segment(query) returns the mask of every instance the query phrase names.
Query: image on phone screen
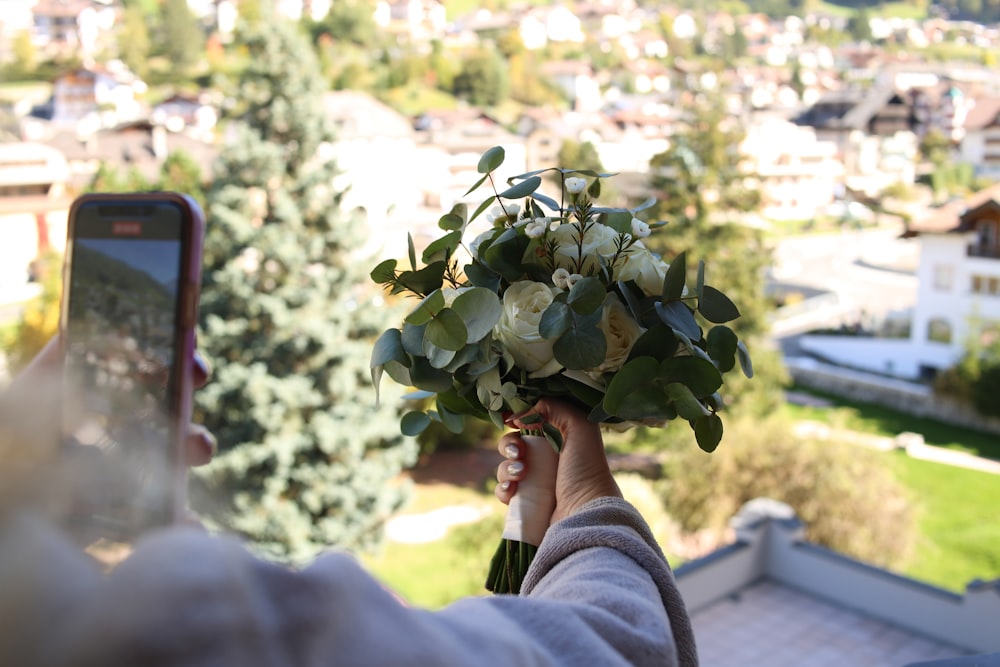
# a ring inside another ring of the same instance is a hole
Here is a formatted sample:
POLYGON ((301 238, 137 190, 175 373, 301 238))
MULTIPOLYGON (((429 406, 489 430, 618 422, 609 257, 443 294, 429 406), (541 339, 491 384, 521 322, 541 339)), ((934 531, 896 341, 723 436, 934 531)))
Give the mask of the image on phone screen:
POLYGON ((94 203, 82 206, 72 226, 65 322, 65 364, 66 416, 64 444, 68 457, 81 461, 80 472, 89 476, 72 504, 68 527, 107 537, 126 539, 149 525, 164 523, 172 509, 177 434, 173 406, 179 311, 178 292, 182 269, 182 209, 167 204, 139 207, 146 215, 124 216, 101 214, 116 207, 94 203))

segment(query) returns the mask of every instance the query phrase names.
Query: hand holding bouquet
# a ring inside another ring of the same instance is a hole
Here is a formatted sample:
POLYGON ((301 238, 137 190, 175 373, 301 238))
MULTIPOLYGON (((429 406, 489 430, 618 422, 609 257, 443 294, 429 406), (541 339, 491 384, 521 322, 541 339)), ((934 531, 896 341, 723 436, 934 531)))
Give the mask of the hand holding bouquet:
MULTIPOLYGON (((698 263, 696 286, 688 290, 686 259, 682 252, 668 265, 642 242, 660 224, 648 224, 637 217, 652 201, 634 209, 596 207, 604 175, 585 170, 548 169, 512 177, 499 193, 493 175, 504 159, 503 148, 496 147, 484 153, 477 168, 483 176, 466 194, 489 182, 494 192, 469 216, 465 204, 457 205, 438 222, 444 234, 424 248, 419 264, 411 237, 408 269, 399 270, 397 259, 384 260, 370 275, 392 293, 407 293, 422 299, 399 327, 384 331, 374 348, 370 367, 377 387, 384 372, 397 382, 418 390, 410 397, 433 399, 432 410, 408 412, 402 419, 403 432, 415 436, 435 420, 460 433, 466 416, 488 419, 501 428, 509 415, 523 413, 542 397, 560 398, 583 409, 592 421, 617 428, 638 424, 659 426, 679 417, 689 422, 700 448, 712 452, 721 440, 722 377, 739 363, 747 377, 753 374, 747 349, 726 324, 740 316, 736 305, 720 291, 704 282, 704 263, 698 263), (489 209, 492 226, 465 246, 464 235, 469 224, 489 209), (559 201, 542 193, 542 172, 557 172, 561 184, 559 201)), ((498 592, 517 591, 532 550, 505 539, 494 561, 488 587, 498 592)), ((558 450, 562 435, 548 423, 524 430, 543 436, 558 450)))

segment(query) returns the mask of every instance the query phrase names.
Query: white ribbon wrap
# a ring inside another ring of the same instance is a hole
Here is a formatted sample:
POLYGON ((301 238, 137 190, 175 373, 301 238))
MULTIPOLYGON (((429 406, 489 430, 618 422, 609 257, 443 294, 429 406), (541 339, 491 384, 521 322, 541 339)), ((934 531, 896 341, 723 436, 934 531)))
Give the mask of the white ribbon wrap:
POLYGON ((539 546, 549 525, 550 519, 555 507, 555 483, 558 455, 552 446, 544 436, 523 435, 522 439, 529 450, 521 458, 525 461, 526 473, 523 479, 517 482, 516 492, 509 504, 502 537, 539 546))

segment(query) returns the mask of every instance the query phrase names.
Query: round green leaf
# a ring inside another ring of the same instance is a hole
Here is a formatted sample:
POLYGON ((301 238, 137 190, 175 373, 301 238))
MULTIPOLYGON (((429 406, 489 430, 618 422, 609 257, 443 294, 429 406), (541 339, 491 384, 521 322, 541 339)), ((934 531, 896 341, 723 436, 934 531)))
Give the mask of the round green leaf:
POLYGON ((382 284, 390 282, 395 278, 395 269, 398 262, 394 259, 388 259, 378 264, 370 273, 370 277, 375 283, 382 284))
POLYGON ((430 424, 430 418, 426 413, 417 411, 412 411, 403 415, 401 419, 401 431, 404 435, 411 436, 416 436, 423 432, 430 424))
POLYGON ((686 254, 682 252, 674 258, 674 259, 669 265, 665 275, 662 293, 662 301, 667 302, 674 301, 682 297, 686 279, 686 254))
POLYGON ((445 308, 436 314, 432 320, 427 324, 425 339, 439 348, 456 352, 465 346, 468 335, 466 327, 461 316, 449 308, 445 308))
POLYGON ((639 357, 625 363, 608 384, 603 403, 605 409, 609 414, 617 415, 627 401, 629 396, 635 393, 642 393, 651 388, 659 373, 659 363, 653 357, 639 357))
POLYGON ((450 257, 456 248, 461 244, 462 234, 460 230, 454 230, 430 243, 423 251, 421 258, 423 262, 428 262, 441 256, 450 257))
POLYGON ((426 296, 411 313, 407 315, 404 321, 409 324, 418 326, 426 324, 444 308, 445 300, 442 290, 437 289, 426 296))
POLYGON ((556 360, 568 369, 577 370, 595 367, 604 361, 607 350, 607 343, 603 332, 596 326, 600 319, 600 313, 595 313, 591 315, 582 316, 573 314, 571 326, 553 343, 553 352, 556 360))
POLYGON ((406 354, 402 344, 402 335, 399 329, 392 328, 383 332, 377 340, 373 348, 370 364, 372 368, 383 365, 393 360, 406 363, 406 354))
POLYGON ((420 295, 426 295, 441 288, 446 265, 444 261, 436 261, 429 264, 420 270, 402 272, 397 278, 398 282, 413 293, 420 295))
POLYGON ((489 173, 495 170, 503 163, 505 156, 505 152, 503 148, 499 146, 495 146, 486 151, 481 157, 477 166, 478 173, 485 174, 489 173))
POLYGON ((554 301, 545 310, 539 322, 539 333, 543 338, 552 339, 562 335, 570 326, 572 322, 572 314, 568 305, 562 301, 554 301))
POLYGON ((706 337, 708 354, 716 364, 721 372, 728 372, 735 366, 738 343, 738 338, 732 330, 722 325, 711 328, 706 337))
POLYGON ((748 378, 752 378, 754 373, 752 363, 749 352, 742 340, 741 340, 738 344, 738 358, 744 375, 748 378))
POLYGON ((670 302, 656 302, 655 307, 656 311, 662 322, 693 341, 700 340, 702 333, 690 308, 681 301, 674 301, 670 302))
POLYGON ((688 420, 695 420, 711 414, 707 408, 697 399, 688 387, 678 383, 671 383, 666 386, 665 391, 666 394, 673 404, 679 416, 688 420))
POLYGON ((576 313, 587 314, 595 312, 603 306, 607 294, 603 283, 597 277, 587 277, 574 284, 569 293, 567 302, 576 313))
POLYGON ((684 356, 671 358, 663 361, 659 368, 659 377, 665 383, 679 383, 685 385, 697 397, 707 397, 714 393, 722 384, 722 375, 712 362, 695 356, 684 356))
POLYGON ((699 418, 692 423, 692 425, 698 445, 702 450, 710 453, 713 452, 721 441, 723 434, 723 424, 721 418, 715 414, 710 415, 699 418))
POLYGON ((490 290, 480 287, 474 287, 458 295, 451 306, 451 310, 459 315, 465 325, 467 332, 466 343, 475 343, 488 336, 499 320, 503 311, 503 307, 498 296, 490 290))

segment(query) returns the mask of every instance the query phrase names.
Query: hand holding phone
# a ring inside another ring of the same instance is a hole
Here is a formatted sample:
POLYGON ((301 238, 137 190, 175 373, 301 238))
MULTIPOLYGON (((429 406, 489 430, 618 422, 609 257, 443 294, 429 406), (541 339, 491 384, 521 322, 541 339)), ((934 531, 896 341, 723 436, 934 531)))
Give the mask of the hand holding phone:
POLYGON ((78 462, 83 479, 66 518, 66 526, 85 541, 102 536, 126 541, 146 529, 175 521, 183 510, 184 440, 191 409, 192 376, 204 219, 196 203, 184 194, 160 193, 83 195, 72 204, 69 217, 60 336, 64 361, 63 403, 64 459, 78 462))

